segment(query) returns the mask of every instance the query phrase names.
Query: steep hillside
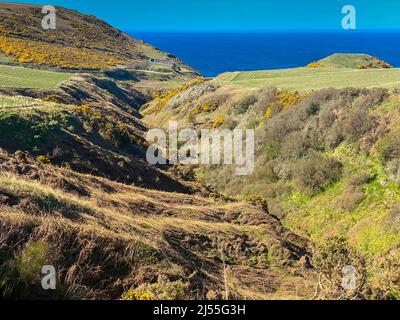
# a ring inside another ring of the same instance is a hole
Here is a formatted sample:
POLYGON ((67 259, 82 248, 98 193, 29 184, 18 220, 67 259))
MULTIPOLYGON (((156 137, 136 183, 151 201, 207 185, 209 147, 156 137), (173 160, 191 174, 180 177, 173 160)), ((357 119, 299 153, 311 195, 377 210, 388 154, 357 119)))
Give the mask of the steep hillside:
MULTIPOLYGON (((88 103, 76 105, 68 105, 23 97, 14 97, 0 96, 0 147, 10 152, 25 151, 45 162, 51 163, 58 166, 67 166, 76 171, 107 177, 113 180, 166 190, 187 192, 187 188, 156 168, 149 166, 145 158, 145 152, 147 145, 142 135, 146 129, 140 122, 136 116, 137 112, 128 96, 119 96, 120 100, 109 91, 101 91, 102 87, 98 87, 93 84, 94 88, 88 92, 92 95, 90 100, 87 95, 88 103)), ((69 92, 69 99, 74 99, 74 93, 72 83, 68 83, 69 92)), ((85 86, 81 86, 76 90, 84 90, 85 86)), ((122 91, 113 92, 121 95, 122 91)))
POLYGON ((301 267, 300 261, 307 253, 306 242, 283 227, 279 222, 260 206, 173 193, 166 193, 138 188, 87 175, 78 174, 66 168, 59 168, 33 160, 27 153, 18 152, 13 155, 0 151, 0 204, 2 208, 0 215, 0 254, 2 266, 0 270, 0 291, 5 297, 46 298, 88 298, 117 299, 130 289, 153 298, 176 299, 234 298, 257 299, 282 298, 309 298, 312 294, 312 272, 301 267), (43 264, 53 264, 58 266, 59 286, 57 292, 47 293, 39 288, 38 278, 43 264))
POLYGON ((400 230, 398 224, 398 214, 400 206, 399 153, 399 134, 400 102, 398 90, 349 88, 301 92, 270 87, 253 89, 227 85, 219 81, 211 80, 169 93, 143 107, 144 121, 148 126, 167 127, 169 119, 178 121, 180 128, 193 127, 199 131, 206 128, 232 129, 239 128, 256 129, 256 154, 255 171, 251 176, 238 177, 231 166, 204 166, 194 167, 199 179, 227 196, 240 195, 244 197, 262 197, 268 205, 271 213, 280 218, 287 227, 316 243, 323 243, 337 237, 345 239, 367 262, 370 285, 382 276, 391 274, 386 295, 395 298, 400 291, 397 260, 400 254, 400 230), (373 261, 381 261, 380 267, 376 267, 373 261))
POLYGON ((99 101, 80 106, 51 102, 20 96, 0 96, 0 295, 6 298, 118 299, 125 293, 125 298, 194 299, 238 298, 249 299, 309 299, 314 292, 313 284, 316 274, 308 262, 308 242, 285 228, 262 203, 252 199, 242 202, 211 194, 198 183, 149 165, 143 159, 144 143, 134 116, 134 107, 113 96, 113 91, 102 92, 98 86, 89 91, 99 101), (45 264, 57 265, 59 286, 57 291, 48 293, 40 289, 40 269, 45 264), (101 104, 105 96, 115 103, 101 104))
POLYGON ((58 30, 46 31, 41 28, 41 6, 0 3, 0 216, 0 298, 21 299, 128 299, 395 299, 400 297, 400 232, 399 221, 400 199, 400 127, 400 95, 397 89, 399 72, 378 59, 363 55, 334 55, 306 68, 284 70, 226 73, 212 80, 199 77, 198 73, 178 59, 130 37, 97 18, 58 7, 58 30), (237 177, 231 166, 152 166, 145 160, 148 145, 143 136, 149 128, 167 128, 169 120, 177 120, 181 128, 256 129, 256 167, 252 176, 237 177), (56 291, 46 292, 40 288, 41 269, 45 264, 57 267, 58 286, 56 291), (357 288, 353 291, 342 288, 343 266, 357 267, 357 288))
POLYGON ((120 65, 139 66, 144 63, 148 63, 150 59, 166 60, 176 65, 175 70, 171 67, 169 71, 190 77, 197 74, 194 70, 176 58, 161 51, 142 41, 137 40, 114 28, 105 22, 93 16, 81 14, 75 11, 57 7, 57 30, 43 30, 42 25, 42 20, 44 16, 41 12, 43 6, 1 2, 0 7, 0 50, 10 56, 12 60, 22 63, 32 63, 41 65, 56 66, 68 69, 106 69, 120 65))
POLYGON ((140 120, 142 116, 137 110, 151 98, 151 94, 165 87, 170 88, 199 75, 175 57, 164 53, 143 42, 134 39, 97 18, 62 8, 57 8, 57 30, 44 30, 41 26, 42 17, 41 6, 2 2, 0 6, 0 39, 0 49, 6 52, 0 64, 0 92, 1 108, 0 113, 1 147, 10 152, 20 150, 58 166, 67 166, 74 170, 128 183, 165 190, 187 192, 191 189, 168 175, 164 169, 149 166, 145 158, 146 144, 142 136, 147 129, 140 120), (162 72, 149 71, 147 67, 153 65, 148 59, 164 59, 172 64, 169 69, 162 72), (78 73, 71 73, 71 69, 80 69, 78 73), (99 65, 86 65, 92 63, 99 65))
POLYGON ((147 144, 143 137, 148 128, 142 121, 141 106, 154 97, 162 104, 170 88, 176 93, 207 82, 192 69, 171 55, 167 55, 144 43, 133 39, 96 18, 58 7, 58 25, 56 31, 44 31, 40 26, 42 16, 39 6, 0 3, 0 14, 0 69, 0 131, 0 298, 17 299, 179 299, 312 299, 317 271, 311 264, 309 243, 283 226, 261 199, 253 198, 238 200, 224 197, 194 180, 188 168, 149 165, 145 159, 147 144), (49 264, 57 267, 58 286, 56 291, 46 292, 40 288, 41 268, 49 264), (168 67, 158 60, 150 63, 149 58, 171 60, 175 65, 168 67), (11 73, 15 76, 12 82, 7 75, 11 73))

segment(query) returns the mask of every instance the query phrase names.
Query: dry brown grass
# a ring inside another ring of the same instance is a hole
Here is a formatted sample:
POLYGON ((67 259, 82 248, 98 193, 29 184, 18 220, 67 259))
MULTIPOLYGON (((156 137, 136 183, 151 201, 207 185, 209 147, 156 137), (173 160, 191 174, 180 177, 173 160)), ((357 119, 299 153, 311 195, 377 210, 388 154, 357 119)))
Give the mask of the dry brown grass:
MULTIPOLYGON (((154 283, 161 277, 172 280, 178 279, 189 285, 190 291, 188 298, 205 298, 211 290, 224 295, 223 264, 218 249, 222 248, 228 264, 231 297, 250 299, 280 298, 273 293, 279 288, 281 278, 276 271, 264 266, 249 265, 249 261, 263 260, 263 247, 273 247, 276 256, 287 257, 286 263, 294 265, 289 269, 296 270, 296 262, 301 254, 288 246, 288 240, 293 246, 305 244, 300 238, 282 238, 280 234, 289 233, 262 209, 245 203, 228 203, 211 198, 143 189, 88 175, 75 173, 64 168, 58 168, 29 159, 30 175, 13 173, 7 161, 9 155, 2 152, 0 182, 1 224, 0 250, 17 255, 26 243, 34 243, 40 239, 50 246, 53 258, 58 267, 60 282, 66 289, 68 297, 116 299, 125 291, 142 285, 154 283), (273 285, 264 278, 260 274, 270 275, 278 280, 273 285)), ((301 292, 297 298, 304 298, 309 293, 301 292)), ((297 277, 291 270, 293 279, 297 277)))

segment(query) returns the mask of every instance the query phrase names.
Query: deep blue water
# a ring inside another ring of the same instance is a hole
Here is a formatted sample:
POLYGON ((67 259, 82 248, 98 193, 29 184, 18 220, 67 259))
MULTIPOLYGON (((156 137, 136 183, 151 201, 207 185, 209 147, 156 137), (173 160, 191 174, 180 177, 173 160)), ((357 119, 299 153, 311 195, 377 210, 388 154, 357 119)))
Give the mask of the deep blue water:
POLYGON ((175 55, 207 76, 213 76, 228 71, 239 71, 289 68, 303 66, 312 61, 318 60, 334 53, 364 53, 376 56, 390 63, 396 67, 400 67, 400 32, 344 32, 290 33, 286 32, 278 33, 184 33, 129 32, 133 37, 146 41, 164 51, 175 55))

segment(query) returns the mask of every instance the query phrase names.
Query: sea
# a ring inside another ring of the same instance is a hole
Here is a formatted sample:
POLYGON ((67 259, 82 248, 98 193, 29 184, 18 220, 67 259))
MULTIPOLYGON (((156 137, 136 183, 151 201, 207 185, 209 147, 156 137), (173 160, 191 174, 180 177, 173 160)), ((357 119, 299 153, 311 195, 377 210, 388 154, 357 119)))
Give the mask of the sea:
POLYGON ((288 32, 283 32, 127 32, 135 38, 143 40, 166 52, 173 54, 208 77, 213 77, 224 72, 293 68, 303 66, 313 61, 319 60, 334 53, 363 53, 372 55, 388 62, 396 67, 400 67, 400 31, 372 31, 304 32, 288 32))

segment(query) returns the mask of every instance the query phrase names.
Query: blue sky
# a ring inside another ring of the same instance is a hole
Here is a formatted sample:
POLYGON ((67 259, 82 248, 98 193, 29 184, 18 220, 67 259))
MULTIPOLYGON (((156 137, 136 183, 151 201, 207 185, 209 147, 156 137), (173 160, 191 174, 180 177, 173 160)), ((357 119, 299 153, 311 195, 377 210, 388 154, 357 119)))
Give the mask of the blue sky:
POLYGON ((35 0, 33 1, 13 1, 17 2, 59 5, 95 15, 125 31, 148 31, 161 30, 212 31, 291 30, 295 29, 306 30, 331 30, 340 29, 342 16, 341 9, 344 5, 353 5, 357 10, 357 26, 359 30, 376 29, 400 29, 400 0, 394 0, 146 0, 115 0, 111 1, 93 0, 49 0, 45 1, 35 0))

